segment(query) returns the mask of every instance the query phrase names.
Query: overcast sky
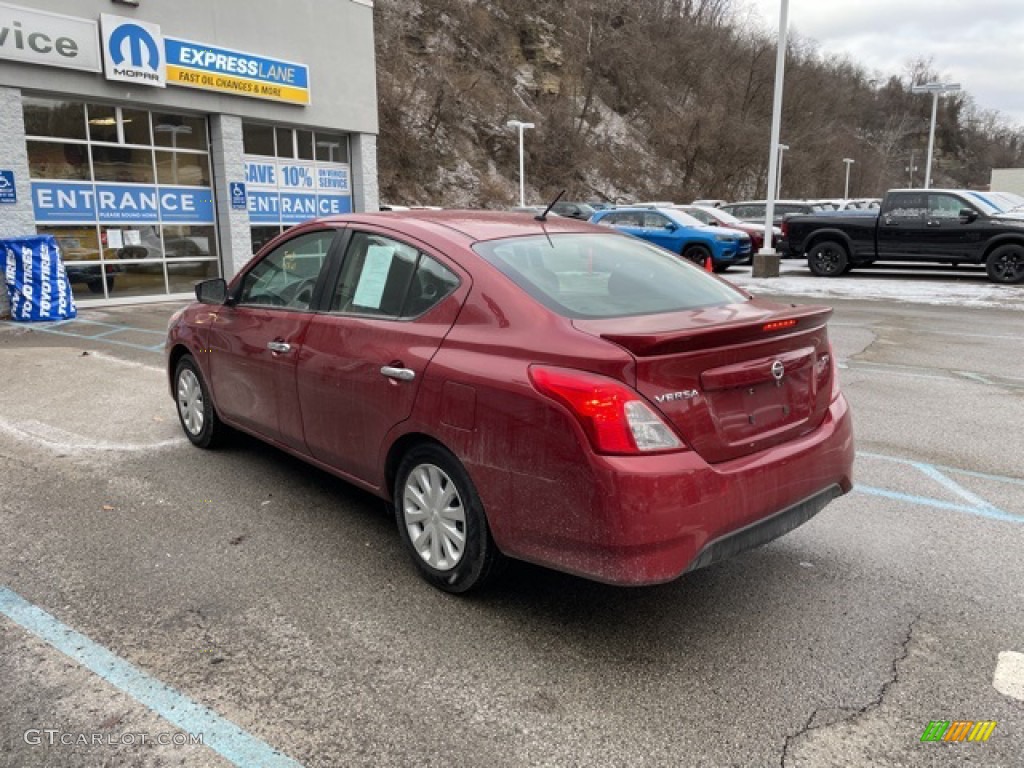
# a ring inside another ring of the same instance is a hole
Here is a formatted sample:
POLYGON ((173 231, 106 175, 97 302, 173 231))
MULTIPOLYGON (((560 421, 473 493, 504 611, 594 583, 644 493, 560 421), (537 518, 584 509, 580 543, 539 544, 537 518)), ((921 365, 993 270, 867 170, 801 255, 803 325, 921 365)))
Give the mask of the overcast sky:
MULTIPOLYGON (((945 82, 959 82, 980 109, 998 111, 1008 120, 1024 125, 1024 0, 789 0, 789 31, 817 41, 822 53, 842 53, 871 72, 878 71, 885 75, 906 76, 908 62, 917 58, 931 59, 933 68, 945 82)), ((782 0, 735 0, 736 7, 749 6, 755 19, 759 18, 765 29, 777 30, 782 0)))

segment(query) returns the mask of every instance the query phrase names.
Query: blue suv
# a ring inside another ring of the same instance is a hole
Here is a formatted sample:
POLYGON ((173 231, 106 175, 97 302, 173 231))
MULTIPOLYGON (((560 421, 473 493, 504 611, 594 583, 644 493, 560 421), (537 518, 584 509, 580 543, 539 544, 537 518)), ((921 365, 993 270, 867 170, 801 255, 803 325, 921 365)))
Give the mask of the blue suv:
POLYGON ((708 226, 682 211, 670 208, 620 207, 615 209, 597 211, 590 219, 591 223, 610 226, 660 246, 702 265, 711 257, 714 271, 723 272, 731 266, 748 263, 752 255, 751 238, 741 231, 708 226))

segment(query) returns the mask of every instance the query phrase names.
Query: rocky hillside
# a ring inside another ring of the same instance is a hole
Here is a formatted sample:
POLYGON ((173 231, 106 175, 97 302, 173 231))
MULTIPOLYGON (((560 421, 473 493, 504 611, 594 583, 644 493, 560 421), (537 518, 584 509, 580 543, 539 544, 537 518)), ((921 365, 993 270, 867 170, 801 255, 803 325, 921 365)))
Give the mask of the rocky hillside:
MULTIPOLYGON (((564 188, 569 199, 610 201, 762 197, 765 189, 776 43, 770 31, 751 29, 740 22, 741 0, 376 0, 375 16, 380 116, 379 162, 382 200, 393 203, 501 207, 518 202, 518 136, 505 122, 513 118, 537 124, 526 133, 527 202, 545 201, 564 188)), ((791 146, 784 159, 783 197, 841 197, 845 171, 841 158, 852 157, 851 195, 876 196, 890 186, 907 185, 911 152, 923 166, 931 101, 910 94, 910 85, 937 77, 925 61, 881 79, 850 61, 822 54, 812 41, 797 39, 789 45, 784 100, 783 141, 791 146)), ((974 107, 968 93, 946 96, 940 106, 933 184, 984 187, 992 169, 1024 162, 1024 131, 974 107)))

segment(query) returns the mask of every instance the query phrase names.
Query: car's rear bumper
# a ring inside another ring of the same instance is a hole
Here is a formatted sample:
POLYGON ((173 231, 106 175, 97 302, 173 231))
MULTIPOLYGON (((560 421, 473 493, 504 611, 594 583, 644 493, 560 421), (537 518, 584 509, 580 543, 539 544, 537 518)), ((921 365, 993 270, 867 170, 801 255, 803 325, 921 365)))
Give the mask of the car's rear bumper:
POLYGON ((722 464, 708 465, 695 451, 639 457, 592 457, 590 477, 565 477, 557 486, 534 490, 557 498, 538 498, 520 478, 515 498, 520 520, 510 528, 498 522, 495 533, 500 548, 512 556, 613 584, 638 585, 661 583, 782 535, 811 518, 831 500, 851 489, 854 452, 851 419, 843 396, 833 402, 823 423, 814 431, 784 445, 722 464), (541 505, 544 515, 533 514, 538 507, 529 505, 541 505))

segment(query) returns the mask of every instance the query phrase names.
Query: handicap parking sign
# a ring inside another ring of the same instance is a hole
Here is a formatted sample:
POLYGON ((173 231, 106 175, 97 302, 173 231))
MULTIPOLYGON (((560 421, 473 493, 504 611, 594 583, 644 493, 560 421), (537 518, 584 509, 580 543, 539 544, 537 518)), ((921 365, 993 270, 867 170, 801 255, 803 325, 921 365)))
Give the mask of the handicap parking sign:
POLYGON ((231 207, 234 209, 244 210, 246 207, 246 187, 244 183, 240 182, 230 182, 231 207))
POLYGON ((14 174, 13 170, 0 170, 0 203, 7 204, 12 204, 17 202, 14 174))

